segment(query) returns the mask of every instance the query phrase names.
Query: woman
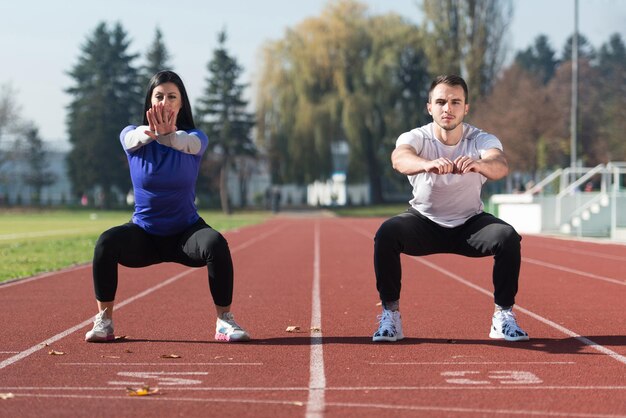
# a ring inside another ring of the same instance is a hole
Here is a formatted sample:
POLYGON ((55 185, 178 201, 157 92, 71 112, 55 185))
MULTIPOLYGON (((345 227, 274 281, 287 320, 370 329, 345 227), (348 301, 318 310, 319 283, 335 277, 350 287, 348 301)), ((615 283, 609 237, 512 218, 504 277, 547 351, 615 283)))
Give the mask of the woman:
POLYGON ((233 289, 233 267, 229 247, 223 236, 205 223, 198 213, 194 203, 196 183, 202 156, 208 145, 208 137, 194 126, 190 103, 183 82, 177 74, 171 71, 161 71, 152 77, 145 99, 143 124, 139 126, 130 125, 122 130, 119 138, 127 155, 134 191, 135 209, 131 222, 105 231, 100 237, 94 250, 93 275, 95 294, 99 312, 95 317, 93 329, 86 333, 85 340, 89 342, 102 342, 114 340, 113 309, 118 280, 118 264, 130 267, 142 267, 164 262, 175 262, 192 267, 207 266, 209 285, 217 313, 215 340, 223 341, 247 341, 251 337, 235 321, 230 309, 233 289))

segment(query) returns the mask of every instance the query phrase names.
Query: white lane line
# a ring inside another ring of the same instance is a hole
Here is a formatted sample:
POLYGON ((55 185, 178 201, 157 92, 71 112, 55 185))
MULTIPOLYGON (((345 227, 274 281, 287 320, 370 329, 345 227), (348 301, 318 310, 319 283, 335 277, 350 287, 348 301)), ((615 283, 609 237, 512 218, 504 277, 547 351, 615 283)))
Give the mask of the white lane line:
MULTIPOLYGON (((487 409, 475 408, 453 407, 424 406, 366 403, 330 402, 325 405, 330 407, 347 408, 370 408, 399 411, 443 412, 447 414, 453 413, 462 416, 469 414, 482 414, 507 416, 512 415, 551 417, 594 418, 624 418, 626 415, 546 411, 542 410, 487 409)), ((230 398, 200 398, 178 397, 153 397, 143 397, 142 402, 182 402, 205 403, 227 403, 232 405, 241 404, 266 404, 298 406, 303 406, 303 402, 289 400, 258 400, 230 398)), ((46 398, 75 399, 102 399, 119 401, 124 400, 136 402, 132 397, 121 396, 52 394, 15 394, 15 397, 46 398)))
POLYGON ((536 365, 555 365, 576 364, 575 362, 569 361, 548 361, 544 362, 540 361, 532 362, 517 361, 509 362, 495 362, 485 361, 481 362, 477 361, 457 362, 449 362, 443 361, 441 362, 370 362, 367 364, 374 365, 490 365, 501 364, 506 365, 513 364, 536 365))
MULTIPOLYGON (((593 257, 594 259, 601 258, 618 261, 626 261, 626 256, 622 256, 609 254, 597 251, 582 250, 573 248, 563 247, 559 245, 550 244, 552 245, 544 244, 532 243, 528 246, 535 247, 546 248, 554 251, 558 251, 565 252, 569 254, 575 254, 588 255, 593 257)), ((609 244, 615 245, 615 242, 610 242, 606 243, 602 242, 598 242, 598 244, 603 245, 609 244)), ((618 243, 617 245, 624 245, 618 243)))
POLYGON ((322 418, 325 407, 325 392, 326 380, 324 370, 323 347, 322 343, 321 320, 320 279, 320 230, 319 221, 316 221, 314 231, 314 251, 313 274, 312 299, 311 328, 310 374, 308 399, 305 417, 310 418, 322 418))
MULTIPOLYGON (((515 305, 515 309, 549 326, 558 330, 563 333, 600 352, 607 355, 617 361, 626 365, 626 357, 615 352, 556 323, 524 308, 519 305, 515 305)), ((493 293, 447 270, 446 270, 431 262, 418 257, 410 257, 413 259, 443 274, 448 277, 465 285, 491 298, 493 297, 493 293)))
POLYGON ((88 363, 80 363, 58 363, 58 365, 71 366, 100 366, 104 367, 115 366, 160 366, 158 367, 167 366, 260 366, 265 363, 260 362, 256 362, 244 363, 240 362, 228 363, 225 362, 221 363, 179 363, 175 362, 167 363, 166 362, 160 363, 126 363, 118 362, 88 363))
MULTIPOLYGON (((349 392, 354 391, 477 391, 502 391, 513 390, 517 391, 526 390, 581 391, 626 391, 626 385, 604 385, 600 386, 588 385, 583 386, 561 385, 551 385, 547 386, 537 385, 531 386, 521 384, 504 386, 486 385, 468 385, 416 386, 355 386, 337 387, 329 386, 325 387, 325 391, 349 392)), ((310 387, 228 387, 220 386, 216 387, 188 386, 168 386, 170 391, 186 391, 211 392, 215 391, 234 392, 261 391, 309 391, 310 387)), ((110 386, 101 387, 63 386, 54 387, 18 386, 0 387, 1 391, 18 391, 22 390, 45 391, 108 391, 119 390, 119 388, 110 386)))
MULTIPOLYGON (((0 364, 0 370, 23 359, 49 345, 87 326, 93 323, 93 319, 90 318, 40 343, 20 352, 16 355, 4 360, 0 364)), ((197 270, 193 268, 184 271, 128 299, 116 304, 116 310, 162 288, 197 270)), ((282 225, 266 233, 254 238, 250 241, 256 242, 260 239, 265 238, 281 229, 282 225)), ((238 251, 247 246, 247 242, 233 249, 231 253, 238 251)))
MULTIPOLYGON (((524 308, 519 305, 515 305, 516 310, 522 312, 539 321, 563 333, 600 352, 621 363, 626 364, 626 356, 621 355, 599 344, 539 315, 524 308)), ((448 277, 473 289, 493 299, 493 293, 435 264, 420 257, 412 256, 410 258, 427 266, 443 274, 448 277)), ((369 238, 373 236, 370 232, 364 229, 356 227, 350 225, 349 227, 355 231, 369 238)))
MULTIPOLYGON (((46 340, 23 351, 18 354, 0 362, 0 370, 23 359, 47 346, 93 323, 93 319, 90 318, 46 340)), ((145 296, 163 287, 168 285, 189 274, 195 271, 195 269, 189 269, 160 283, 130 298, 123 301, 116 305, 116 310, 145 296)))
POLYGON ((523 257, 522 261, 538 265, 544 267, 550 268, 564 272, 576 274, 581 276, 599 280, 606 281, 607 282, 626 286, 626 280, 622 280, 598 275, 591 273, 562 266, 538 260, 525 257, 523 257))
POLYGON ((272 229, 253 238, 231 249, 231 253, 234 253, 246 248, 274 234, 287 226, 286 224, 282 224, 272 229))
MULTIPOLYGON (((142 402, 155 402, 159 401, 172 402, 184 402, 207 403, 227 403, 232 405, 241 404, 263 404, 288 405, 302 407, 305 403, 298 401, 276 400, 258 400, 244 399, 222 398, 197 398, 175 397, 142 396, 142 402)), ((123 400, 137 401, 134 397, 130 397, 126 395, 120 396, 84 395, 56 394, 14 394, 16 398, 20 397, 43 398, 81 399, 99 399, 114 400, 118 401, 123 400)), ((116 388, 118 392, 122 389, 116 388)), ((167 388, 168 392, 171 388, 167 388)))
POLYGON ((85 264, 51 272, 49 272, 27 278, 19 278, 13 279, 6 281, 0 283, 0 290, 2 290, 13 286, 27 283, 63 273, 67 273, 86 268, 91 267, 91 263, 87 263, 89 264, 85 264))
POLYGON ((457 414, 462 417, 468 414, 475 414, 499 416, 521 415, 526 416, 553 417, 586 418, 622 418, 626 417, 625 415, 602 414, 594 413, 558 412, 553 411, 533 410, 495 409, 489 409, 457 407, 419 406, 407 405, 387 404, 336 402, 328 403, 328 406, 348 408, 373 408, 389 410, 401 411, 442 412, 449 416, 449 414, 457 414))
MULTIPOLYGON (((26 278, 18 278, 0 282, 0 290, 14 286, 38 280, 63 273, 67 273, 73 271, 91 267, 92 263, 86 263, 81 265, 46 273, 26 278)), ((241 250, 275 233, 287 225, 281 225, 254 238, 238 246, 231 249, 231 253, 241 250)))

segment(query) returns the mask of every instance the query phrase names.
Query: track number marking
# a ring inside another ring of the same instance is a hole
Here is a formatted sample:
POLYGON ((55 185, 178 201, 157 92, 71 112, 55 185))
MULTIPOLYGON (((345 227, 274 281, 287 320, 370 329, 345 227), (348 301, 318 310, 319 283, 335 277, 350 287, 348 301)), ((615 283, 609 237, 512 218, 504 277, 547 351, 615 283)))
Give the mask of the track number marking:
POLYGON ((468 385, 488 385, 492 383, 506 385, 525 384, 540 384, 544 382, 533 373, 528 371, 491 371, 484 373, 477 371, 448 371, 440 373, 449 384, 468 385))

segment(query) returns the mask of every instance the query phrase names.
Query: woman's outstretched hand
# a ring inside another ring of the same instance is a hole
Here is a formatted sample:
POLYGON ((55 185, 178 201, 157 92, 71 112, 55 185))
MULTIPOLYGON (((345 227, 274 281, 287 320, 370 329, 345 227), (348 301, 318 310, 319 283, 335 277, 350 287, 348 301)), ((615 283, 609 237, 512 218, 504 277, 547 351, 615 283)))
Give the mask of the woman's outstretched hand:
POLYGON ((149 126, 149 130, 145 131, 144 132, 153 139, 157 139, 159 135, 164 135, 177 131, 176 124, 177 112, 164 105, 164 104, 160 102, 155 104, 149 109, 146 112, 146 116, 149 126))

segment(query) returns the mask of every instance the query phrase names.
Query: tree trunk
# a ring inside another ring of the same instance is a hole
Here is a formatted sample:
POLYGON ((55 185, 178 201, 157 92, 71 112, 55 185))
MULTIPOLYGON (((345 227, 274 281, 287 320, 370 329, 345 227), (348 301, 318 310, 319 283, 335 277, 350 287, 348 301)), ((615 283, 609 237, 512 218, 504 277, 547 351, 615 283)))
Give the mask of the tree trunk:
POLYGON ((224 157, 220 170, 220 182, 219 180, 220 188, 220 195, 221 205, 223 213, 228 215, 232 214, 232 207, 231 209, 228 193, 228 173, 229 159, 224 157))

